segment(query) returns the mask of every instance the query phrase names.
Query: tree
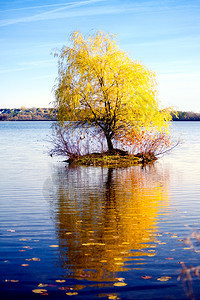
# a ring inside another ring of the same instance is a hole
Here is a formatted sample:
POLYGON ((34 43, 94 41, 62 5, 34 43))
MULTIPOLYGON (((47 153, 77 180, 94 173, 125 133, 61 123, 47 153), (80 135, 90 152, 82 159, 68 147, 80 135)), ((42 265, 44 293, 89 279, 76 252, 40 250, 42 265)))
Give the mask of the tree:
POLYGON ((84 38, 80 32, 74 32, 71 36, 70 45, 63 48, 60 52, 55 54, 58 58, 58 74, 57 83, 55 87, 55 107, 58 111, 57 117, 59 122, 63 125, 65 121, 75 121, 76 126, 82 126, 85 124, 91 124, 97 127, 102 132, 106 139, 109 151, 113 152, 113 141, 138 131, 150 128, 160 131, 167 127, 170 117, 170 113, 166 110, 160 110, 159 103, 157 97, 157 86, 155 74, 138 61, 133 61, 124 51, 120 50, 115 41, 114 36, 98 31, 96 35, 84 38))

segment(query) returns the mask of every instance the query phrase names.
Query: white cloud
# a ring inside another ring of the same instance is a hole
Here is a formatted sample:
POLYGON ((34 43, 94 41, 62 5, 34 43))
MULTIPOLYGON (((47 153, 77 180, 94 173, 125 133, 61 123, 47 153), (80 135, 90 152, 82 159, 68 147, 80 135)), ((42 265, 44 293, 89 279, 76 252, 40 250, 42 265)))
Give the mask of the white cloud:
MULTIPOLYGON (((35 14, 31 16, 18 18, 1 20, 0 23, 0 27, 11 25, 24 22, 31 22, 35 21, 48 20, 53 19, 62 18, 66 16, 70 17, 71 16, 76 16, 76 13, 75 13, 71 15, 71 12, 66 12, 63 17, 62 11, 83 6, 86 6, 90 4, 94 4, 94 3, 106 1, 107 0, 85 0, 87 1, 82 1, 71 3, 66 4, 68 5, 61 5, 63 6, 52 10, 49 10, 42 13, 35 14)), ((48 7, 50 6, 40 6, 36 8, 48 7)), ((77 10, 77 12, 79 16, 79 12, 77 10)))

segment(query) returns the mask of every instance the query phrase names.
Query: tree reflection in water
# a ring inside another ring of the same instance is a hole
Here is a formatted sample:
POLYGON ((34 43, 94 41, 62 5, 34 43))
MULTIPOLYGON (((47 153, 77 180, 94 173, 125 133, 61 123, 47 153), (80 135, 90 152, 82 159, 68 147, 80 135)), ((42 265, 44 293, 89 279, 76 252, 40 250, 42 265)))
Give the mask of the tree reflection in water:
POLYGON ((53 188, 50 199, 56 226, 56 233, 58 237, 59 243, 60 258, 62 266, 66 271, 66 277, 80 278, 87 275, 89 280, 107 281, 112 280, 116 277, 116 272, 124 271, 130 268, 128 260, 137 259, 138 256, 154 255, 154 252, 149 252, 148 249, 153 246, 157 229, 158 214, 168 205, 168 176, 163 170, 159 170, 156 166, 153 166, 142 169, 139 166, 135 167, 114 169, 88 167, 58 168, 54 175, 53 182, 53 188))

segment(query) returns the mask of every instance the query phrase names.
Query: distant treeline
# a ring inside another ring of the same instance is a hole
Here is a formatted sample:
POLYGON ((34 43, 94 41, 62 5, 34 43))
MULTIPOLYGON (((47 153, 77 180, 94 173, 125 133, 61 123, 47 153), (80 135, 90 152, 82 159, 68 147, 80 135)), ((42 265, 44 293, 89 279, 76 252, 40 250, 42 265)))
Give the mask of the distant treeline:
POLYGON ((200 121, 200 113, 188 112, 181 111, 177 111, 176 114, 172 114, 172 120, 175 121, 200 121))
MULTIPOLYGON (((23 108, 17 109, 0 109, 0 121, 55 121, 56 119, 56 110, 51 108, 30 108, 30 109, 21 107, 23 108)), ((175 121, 200 121, 200 113, 177 111, 176 114, 172 114, 172 120, 175 121)))
POLYGON ((18 109, 0 109, 0 121, 51 121, 56 120, 56 110, 49 108, 29 108, 31 109, 25 108, 22 108, 18 109))

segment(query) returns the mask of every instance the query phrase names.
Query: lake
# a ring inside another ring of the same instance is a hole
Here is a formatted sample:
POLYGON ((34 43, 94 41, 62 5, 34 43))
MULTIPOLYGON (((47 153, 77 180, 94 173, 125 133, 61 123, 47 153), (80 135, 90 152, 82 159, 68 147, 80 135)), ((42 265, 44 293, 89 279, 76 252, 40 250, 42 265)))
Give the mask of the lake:
POLYGON ((48 142, 51 132, 51 122, 17 122, 0 122, 0 160, 1 164, 0 203, 0 300, 15 299, 41 299, 43 295, 47 299, 65 299, 69 297, 78 299, 200 299, 200 281, 197 275, 200 262, 200 122, 173 122, 174 137, 182 137, 183 143, 151 165, 146 167, 136 166, 125 168, 111 169, 99 167, 70 167, 59 158, 52 158, 47 154, 52 145, 48 142))

